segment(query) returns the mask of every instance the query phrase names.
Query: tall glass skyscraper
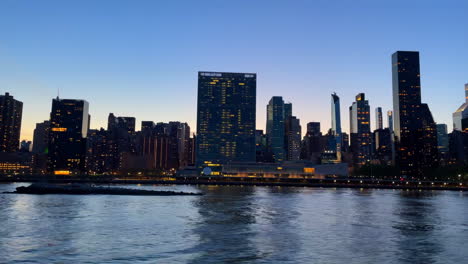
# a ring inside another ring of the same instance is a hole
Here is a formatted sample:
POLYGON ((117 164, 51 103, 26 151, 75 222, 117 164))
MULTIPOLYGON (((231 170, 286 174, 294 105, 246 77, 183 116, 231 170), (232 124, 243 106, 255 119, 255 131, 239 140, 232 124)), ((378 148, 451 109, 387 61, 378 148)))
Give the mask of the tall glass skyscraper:
POLYGON ((388 112, 387 110, 388 129, 389 127, 390 132, 393 133, 393 111, 389 110, 388 112))
POLYGON ((83 100, 63 99, 53 99, 50 121, 49 140, 49 151, 48 155, 49 161, 49 171, 54 174, 59 175, 79 174, 85 171, 86 142, 89 126, 88 102, 83 100))
POLYGON ((423 177, 425 170, 435 166, 438 161, 436 126, 428 106, 421 103, 420 69, 419 58, 419 52, 405 51, 397 51, 392 56, 392 72, 393 94, 394 122, 394 130, 397 148, 397 162, 400 167, 402 174, 423 177))
POLYGON ((381 129, 383 129, 383 122, 382 109, 381 107, 377 107, 375 111, 376 125, 376 130, 381 129))
POLYGON ((269 149, 273 156, 275 162, 281 162, 285 160, 285 104, 281 96, 273 96, 270 100, 267 106, 267 113, 266 134, 267 136, 269 149))
POLYGON ((337 161, 339 162, 341 161, 342 135, 341 126, 340 105, 340 99, 335 92, 331 96, 331 108, 332 132, 335 137, 336 141, 336 147, 335 152, 336 150, 337 161))
POLYGON ((197 129, 196 150, 196 165, 200 168, 210 164, 222 164, 231 161, 236 161, 255 162, 256 157, 255 138, 256 112, 256 74, 252 73, 201 72, 198 72, 198 79, 197 129))

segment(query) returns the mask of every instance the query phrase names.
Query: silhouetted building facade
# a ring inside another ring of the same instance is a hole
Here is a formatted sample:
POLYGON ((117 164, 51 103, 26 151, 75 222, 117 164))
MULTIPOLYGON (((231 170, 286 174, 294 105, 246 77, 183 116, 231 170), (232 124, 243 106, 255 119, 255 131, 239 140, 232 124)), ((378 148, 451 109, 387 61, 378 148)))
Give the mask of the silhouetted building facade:
POLYGON ((375 130, 373 134, 374 136, 374 151, 373 160, 377 160, 381 165, 391 165, 392 161, 392 143, 390 129, 388 128, 384 128, 386 129, 379 129, 375 130))
POLYGON ((451 164, 455 164, 460 166, 464 166, 468 165, 468 133, 457 130, 453 130, 453 132, 449 134, 449 163, 451 164))
POLYGON ((284 103, 284 116, 285 120, 289 118, 289 117, 293 115, 292 112, 292 103, 284 103))
POLYGON ((370 129, 370 107, 368 102, 365 98, 365 93, 361 93, 356 96, 356 100, 350 108, 350 126, 351 146, 351 150, 353 153, 353 162, 355 166, 359 167, 365 164, 371 160, 372 148, 372 139, 370 129))
POLYGON ((41 123, 37 123, 35 129, 34 128, 33 141, 32 153, 43 154, 47 154, 48 152, 49 133, 50 127, 50 121, 47 120, 41 123))
POLYGON ((397 164, 400 166, 401 174, 423 177, 425 170, 435 167, 438 163, 437 141, 436 132, 436 126, 429 109, 427 105, 421 103, 419 52, 397 51, 392 56, 393 94, 394 122, 394 131, 396 140, 397 158, 397 164))
POLYGON ((350 149, 350 139, 348 134, 344 132, 342 134, 342 152, 348 152, 350 151, 349 147, 350 149))
POLYGON ((269 163, 274 162, 272 153, 269 151, 268 144, 267 135, 263 133, 263 130, 256 130, 255 138, 256 146, 256 161, 260 163, 269 163))
POLYGON ((139 155, 143 156, 145 161, 144 169, 169 173, 194 164, 194 138, 190 138, 190 128, 187 123, 175 122, 164 123, 160 122, 155 125, 151 122, 147 121, 142 121, 142 130, 139 136, 139 140, 140 150, 139 155))
MULTIPOLYGON (((114 173, 122 171, 124 166, 123 167, 124 157, 131 160, 136 154, 136 136, 135 127, 136 121, 135 117, 124 117, 116 116, 111 112, 108 117, 108 127, 107 125, 108 137, 109 150, 112 153, 111 170, 114 173)), ((125 163, 129 165, 129 162, 125 163)))
POLYGON ((20 152, 31 152, 32 141, 22 140, 20 143, 20 152))
POLYGON ((18 151, 19 147, 22 116, 23 103, 19 101, 14 99, 9 93, 5 93, 5 95, 0 95, 0 152, 13 152, 18 151))
POLYGON ((88 102, 83 100, 63 99, 56 98, 52 102, 52 108, 50 120, 49 141, 49 151, 48 155, 49 171, 54 174, 59 175, 79 174, 85 172, 86 145, 86 141, 89 124, 89 114, 88 116, 89 107, 88 102))
POLYGON ((98 130, 97 129, 89 130, 87 140, 86 168, 89 174, 111 174, 116 172, 113 167, 114 161, 114 155, 115 151, 113 141, 110 135, 109 131, 102 128, 98 130))
POLYGON ((286 119, 285 123, 286 149, 286 156, 288 161, 295 161, 300 160, 301 148, 301 129, 300 120, 294 116, 290 116, 286 119))
POLYGON ((302 148, 301 159, 311 161, 315 163, 320 163, 320 155, 324 149, 324 145, 323 138, 321 131, 320 122, 308 122, 307 125, 307 131, 302 141, 302 148))
POLYGON ((221 164, 231 161, 247 161, 251 162, 255 161, 256 155, 255 141, 256 111, 256 74, 248 73, 204 72, 198 72, 198 79, 197 129, 196 156, 196 163, 199 168, 209 164, 221 164))
POLYGON ((143 132, 147 131, 145 132, 150 132, 154 129, 155 123, 152 121, 142 121, 141 124, 141 131, 143 132))

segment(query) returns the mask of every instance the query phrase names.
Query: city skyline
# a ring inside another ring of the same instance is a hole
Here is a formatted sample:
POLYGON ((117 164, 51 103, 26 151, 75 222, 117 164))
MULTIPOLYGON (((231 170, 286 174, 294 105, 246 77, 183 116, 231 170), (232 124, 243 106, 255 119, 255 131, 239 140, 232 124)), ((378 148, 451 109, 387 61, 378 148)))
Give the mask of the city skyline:
MULTIPOLYGON (((258 74, 257 123, 255 128, 265 130, 266 105, 272 96, 282 96, 286 101, 294 104, 295 114, 302 123, 321 122, 322 133, 330 128, 328 96, 334 91, 341 97, 341 112, 345 113, 357 93, 365 93, 371 108, 382 107, 383 111, 391 110, 391 72, 390 55, 397 50, 418 50, 421 55, 421 71, 422 101, 428 103, 437 123, 444 123, 452 130, 452 113, 463 101, 463 87, 467 80, 466 74, 468 51, 463 48, 468 42, 462 22, 467 3, 445 3, 441 6, 412 3, 395 2, 389 3, 369 3, 364 7, 343 3, 343 7, 332 3, 300 3, 292 5, 254 3, 245 8, 241 5, 218 5, 208 2, 202 8, 188 1, 184 6, 168 3, 162 5, 146 2, 131 6, 121 3, 110 6, 104 1, 92 5, 94 11, 89 11, 90 2, 62 10, 63 6, 56 2, 45 2, 24 7, 12 2, 2 2, 0 10, 0 28, 3 33, 0 37, 0 86, 2 91, 8 92, 24 104, 21 139, 31 140, 35 124, 48 119, 50 112, 50 102, 59 93, 61 98, 73 98, 86 100, 90 102, 91 128, 106 127, 108 113, 113 112, 120 116, 134 116, 138 121, 149 120, 164 122, 180 120, 196 128, 196 72, 205 70, 229 72, 253 72, 258 74), (160 27, 167 18, 177 12, 186 18, 168 27, 160 27), (401 22, 392 19, 391 11, 396 9, 409 19, 401 22), (103 19, 101 15, 108 8, 122 19, 103 19), (227 45, 223 40, 233 34, 239 35, 227 45), (245 19, 232 22, 228 18, 233 18, 240 13, 245 19), (89 22, 75 23, 83 15, 89 22), (445 21, 442 26, 437 23, 438 18, 445 21), (197 12, 208 16, 204 20, 197 12), (402 27, 409 22, 413 27, 402 27), (253 30, 245 31, 248 24, 253 30), (280 14, 286 19, 277 19, 280 14)), ((343 132, 349 132, 348 115, 342 115, 343 132)), ((373 110, 371 116, 371 129, 375 128, 373 110)))

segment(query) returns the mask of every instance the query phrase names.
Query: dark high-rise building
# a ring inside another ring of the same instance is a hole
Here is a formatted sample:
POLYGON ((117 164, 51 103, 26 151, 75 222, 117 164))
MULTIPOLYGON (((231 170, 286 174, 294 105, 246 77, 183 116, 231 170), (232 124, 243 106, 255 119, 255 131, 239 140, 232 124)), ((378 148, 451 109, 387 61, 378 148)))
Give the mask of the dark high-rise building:
POLYGON ((349 145, 350 141, 349 136, 347 133, 343 132, 342 135, 342 140, 343 142, 342 147, 342 151, 345 152, 349 152, 349 145))
POLYGON ((331 131, 332 133, 335 137, 336 147, 332 149, 336 154, 337 162, 341 162, 342 158, 341 159, 342 145, 342 137, 341 124, 340 103, 340 99, 335 92, 331 96, 331 114, 332 126, 331 131))
POLYGON ((284 103, 284 115, 286 121, 291 115, 292 117, 292 103, 284 103))
POLYGON ((453 132, 449 134, 449 156, 448 154, 451 164, 456 164, 462 166, 466 166, 468 163, 468 133, 457 130, 453 130, 453 132))
POLYGON ((187 123, 175 122, 169 122, 168 127, 169 144, 168 155, 168 170, 176 170, 180 168, 188 166, 187 154, 190 137, 190 128, 187 123))
POLYGON ((287 145, 286 152, 286 156, 287 160, 292 161, 300 160, 301 150, 301 130, 300 121, 297 117, 293 116, 289 116, 285 122, 285 127, 286 147, 287 145))
POLYGON ((221 164, 232 161, 236 161, 255 162, 256 155, 255 146, 256 98, 256 74, 246 73, 204 72, 198 72, 198 79, 197 131, 196 153, 197 166, 202 168, 204 164, 221 164))
POLYGON ((322 135, 320 126, 320 122, 309 122, 307 125, 307 131, 302 141, 302 146, 301 157, 302 159, 312 161, 319 164, 321 154, 325 147, 325 144, 322 135))
POLYGON ((143 132, 148 131, 152 131, 154 129, 155 123, 152 121, 142 121, 141 124, 141 131, 143 132))
POLYGON ((19 149, 22 115, 23 103, 19 101, 14 99, 9 93, 5 93, 5 95, 0 95, 0 152, 14 152, 19 149))
POLYGON ((20 152, 29 152, 31 151, 31 147, 32 143, 31 141, 23 140, 20 143, 20 152))
POLYGON ((415 176, 423 176, 425 170, 436 166, 438 161, 436 127, 430 111, 427 105, 421 103, 420 69, 419 60, 419 52, 397 51, 392 56, 393 93, 394 121, 394 130, 396 142, 397 162, 401 170, 401 174, 415 176))
POLYGON ((46 120, 45 122, 39 123, 36 124, 36 128, 34 129, 33 142, 32 152, 34 153, 43 154, 48 152, 49 133, 50 127, 50 121, 46 120))
POLYGON ((453 128, 454 130, 468 132, 468 84, 465 84, 465 103, 462 104, 453 114, 453 128))
POLYGON ((114 157, 113 155, 114 151, 113 147, 114 147, 112 139, 109 135, 109 131, 105 130, 102 128, 99 130, 95 129, 89 130, 87 140, 87 145, 86 164, 87 172, 91 174, 108 174, 114 171, 113 168, 114 157))
POLYGON ((113 172, 117 172, 122 170, 123 156, 130 159, 136 154, 136 135, 135 131, 136 121, 135 117, 124 117, 116 116, 111 112, 108 117, 108 124, 107 129, 108 133, 108 143, 110 146, 109 151, 112 151, 112 158, 111 167, 113 172))
POLYGON ((196 156, 195 158, 196 140, 196 135, 194 134, 191 138, 190 136, 189 142, 187 154, 188 159, 188 165, 190 166, 194 166, 195 164, 196 156))
POLYGON ((368 101, 369 100, 365 100, 365 93, 361 93, 356 96, 356 100, 350 108, 350 125, 351 145, 351 149, 353 153, 353 159, 355 166, 359 167, 367 163, 371 159, 372 149, 372 139, 370 129, 370 107, 368 101))
POLYGON ((48 155, 49 171, 57 175, 65 175, 83 173, 85 170, 86 144, 86 140, 88 132, 89 120, 88 112, 89 108, 88 102, 83 100, 62 99, 57 98, 52 100, 52 108, 50 121, 49 140, 49 151, 48 155))
POLYGON ((390 165, 392 161, 392 145, 391 134, 389 128, 384 128, 386 129, 379 129, 375 130, 373 134, 374 136, 374 145, 375 147, 374 152, 375 154, 373 158, 378 161, 383 165, 390 165))
POLYGON ((192 141, 190 137, 190 128, 187 123, 175 122, 171 122, 167 123, 158 123, 153 128, 147 127, 142 130, 140 143, 141 155, 146 159, 146 168, 151 170, 170 171, 174 171, 187 166, 193 164, 193 150, 192 141))
POLYGON ((106 130, 110 131, 120 129, 128 132, 129 133, 134 133, 135 131, 135 127, 136 121, 135 117, 117 117, 112 113, 110 113, 108 117, 108 129, 106 130))
POLYGON ((285 111, 284 102, 281 96, 273 96, 270 100, 267 106, 267 113, 266 134, 267 136, 269 149, 273 155, 274 162, 281 162, 285 160, 285 111))
POLYGON ((311 122, 307 123, 307 129, 306 134, 309 135, 321 135, 321 131, 320 122, 311 122))
POLYGON ((375 111, 376 125, 376 130, 381 129, 383 129, 383 120, 382 109, 381 107, 377 107, 375 111))
POLYGON ((438 147, 439 153, 444 154, 448 152, 449 142, 449 140, 447 130, 447 125, 445 124, 437 124, 437 137, 438 147))
POLYGON ((266 134, 263 133, 263 130, 256 130, 255 138, 256 144, 256 161, 260 163, 270 162, 274 162, 273 157, 271 153, 268 148, 268 142, 266 134))

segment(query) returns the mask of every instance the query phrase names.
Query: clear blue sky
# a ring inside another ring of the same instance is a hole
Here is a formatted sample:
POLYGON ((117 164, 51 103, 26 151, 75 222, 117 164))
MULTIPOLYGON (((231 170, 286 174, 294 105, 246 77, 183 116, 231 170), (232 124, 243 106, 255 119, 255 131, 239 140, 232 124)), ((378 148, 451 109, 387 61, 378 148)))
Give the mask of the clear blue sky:
MULTIPOLYGON (((293 113, 300 118, 304 131, 306 122, 320 121, 324 132, 330 127, 330 94, 336 91, 341 98, 342 127, 348 131, 348 108, 357 93, 364 92, 370 101, 371 110, 380 105, 385 112, 392 108, 391 87, 391 54, 397 50, 420 50, 421 61, 423 102, 428 102, 436 122, 452 125, 451 113, 464 101, 464 85, 468 80, 468 1, 331 1, 260 1, 252 0, 220 1, 102 1, 39 1, 1 0, 0 5, 0 93, 7 91, 24 103, 22 139, 31 139, 35 123, 48 119, 52 100, 60 89, 61 98, 85 99, 90 102, 91 128, 105 127, 109 112, 124 116, 136 116, 138 124, 141 120, 165 121, 176 120, 188 122, 195 132, 196 117, 197 71, 257 72, 258 76, 257 91, 257 128, 265 128, 265 107, 270 97, 280 95, 293 104, 293 113)), ((372 128, 375 125, 372 111, 372 128)))

